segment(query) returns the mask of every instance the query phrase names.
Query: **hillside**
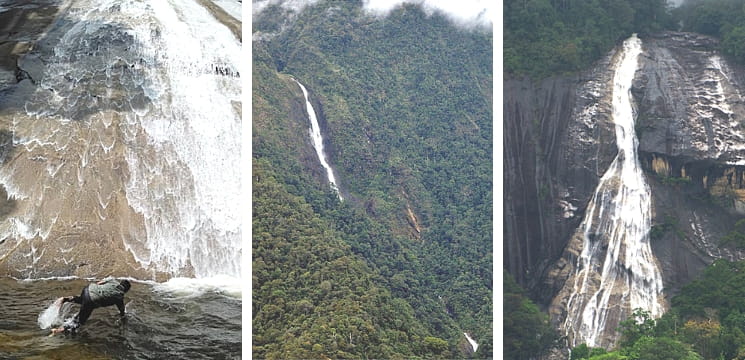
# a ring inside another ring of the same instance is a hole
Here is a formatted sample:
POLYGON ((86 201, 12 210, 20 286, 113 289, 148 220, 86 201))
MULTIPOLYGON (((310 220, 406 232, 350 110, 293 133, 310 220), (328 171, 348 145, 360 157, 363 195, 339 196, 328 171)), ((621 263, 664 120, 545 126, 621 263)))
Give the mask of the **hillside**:
MULTIPOLYGON (((361 319, 376 308, 400 309, 390 312, 391 320, 373 316, 368 323, 391 336, 364 341, 379 354, 421 357, 490 358, 492 337, 492 36, 482 30, 457 28, 441 15, 428 15, 419 7, 408 5, 396 9, 386 17, 372 17, 356 2, 321 2, 294 14, 283 7, 271 5, 254 17, 253 65, 254 269, 261 258, 274 257, 286 268, 274 279, 288 279, 307 267, 322 270, 329 260, 320 255, 321 248, 307 248, 309 261, 317 266, 298 264, 286 256, 306 242, 298 240, 304 232, 278 232, 280 225, 292 229, 302 224, 289 218, 280 224, 263 221, 277 216, 265 204, 277 202, 277 195, 264 190, 262 171, 270 171, 272 182, 296 200, 288 204, 292 212, 302 208, 315 221, 306 230, 330 234, 322 236, 328 245, 354 259, 355 278, 370 280, 364 285, 339 291, 335 296, 368 298, 362 289, 388 294, 390 307, 381 301, 361 302, 355 316, 361 319), (303 95, 293 78, 306 85, 319 118, 328 158, 337 175, 344 199, 341 203, 331 189, 311 145, 303 95), (480 344, 474 355, 463 332, 480 344), (277 242, 286 242, 289 251, 276 248, 277 242)), ((266 294, 276 286, 265 278, 254 279, 254 354, 277 345, 258 342, 257 328, 285 332, 290 325, 259 316, 274 300, 266 294)), ((308 301, 316 308, 326 306, 312 295, 319 284, 309 281, 296 286, 284 301, 308 301)), ((309 357, 340 356, 311 345, 309 357)), ((343 350, 355 357, 373 357, 357 348, 343 350)), ((329 270, 337 277, 343 268, 333 265, 329 270)), ((308 325, 295 324, 297 331, 308 331, 308 325)), ((282 343, 281 339, 263 337, 263 341, 282 343)), ((318 331, 309 331, 312 336, 324 337, 318 331)))

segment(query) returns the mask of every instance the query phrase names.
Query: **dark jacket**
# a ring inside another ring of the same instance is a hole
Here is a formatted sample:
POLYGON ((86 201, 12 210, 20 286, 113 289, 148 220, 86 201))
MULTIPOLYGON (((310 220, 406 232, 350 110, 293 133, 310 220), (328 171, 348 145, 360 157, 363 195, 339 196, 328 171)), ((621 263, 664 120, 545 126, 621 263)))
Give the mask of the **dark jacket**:
POLYGON ((128 289, 123 288, 120 282, 114 279, 110 279, 101 284, 90 284, 83 289, 80 296, 75 296, 63 299, 63 302, 73 302, 81 305, 81 309, 75 316, 70 323, 64 325, 65 332, 70 333, 75 333, 87 320, 94 309, 107 306, 116 305, 119 310, 121 316, 125 316, 124 295, 128 289))

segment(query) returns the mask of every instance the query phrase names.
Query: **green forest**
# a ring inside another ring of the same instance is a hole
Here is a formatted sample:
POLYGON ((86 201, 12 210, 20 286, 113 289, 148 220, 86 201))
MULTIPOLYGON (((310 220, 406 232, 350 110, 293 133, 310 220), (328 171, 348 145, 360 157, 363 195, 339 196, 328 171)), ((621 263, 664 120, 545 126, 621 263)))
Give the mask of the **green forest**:
POLYGON ((613 48, 616 44, 634 33, 645 34, 672 28, 675 22, 665 0, 504 0, 504 36, 503 63, 505 76, 527 76, 536 79, 576 72, 586 68, 613 48))
POLYGON ((296 16, 279 6, 270 5, 254 18, 253 31, 263 41, 253 41, 252 105, 253 157, 253 355, 257 358, 353 358, 418 359, 492 358, 492 142, 492 32, 457 27, 441 14, 427 15, 418 5, 403 5, 383 18, 364 13, 360 1, 321 1, 296 16), (311 145, 303 95, 294 78, 308 88, 324 132, 327 151, 345 200, 341 203, 330 187, 311 145), (479 345, 474 354, 463 333, 467 332, 479 345))
POLYGON ((720 51, 731 59, 741 64, 745 63, 745 3, 739 0, 688 0, 685 4, 674 11, 675 18, 682 24, 682 30, 714 36, 720 39, 720 51))
POLYGON ((740 0, 687 0, 682 6, 673 9, 663 0, 504 0, 504 43, 503 56, 505 76, 527 76, 536 79, 576 72, 585 69, 609 51, 620 41, 637 32, 641 36, 664 30, 676 30, 700 33, 720 38, 720 51, 736 63, 745 64, 745 4, 740 0))

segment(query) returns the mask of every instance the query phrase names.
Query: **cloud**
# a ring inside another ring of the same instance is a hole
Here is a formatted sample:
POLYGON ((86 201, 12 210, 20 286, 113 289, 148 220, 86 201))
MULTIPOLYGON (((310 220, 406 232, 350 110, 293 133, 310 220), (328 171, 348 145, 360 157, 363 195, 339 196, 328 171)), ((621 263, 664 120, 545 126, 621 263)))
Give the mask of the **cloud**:
POLYGON ((440 11, 458 25, 469 27, 475 26, 480 27, 491 28, 494 22, 496 1, 492 0, 460 0, 456 1, 448 0, 364 0, 364 8, 370 12, 378 15, 385 16, 394 8, 404 3, 421 4, 427 13, 431 14, 436 11, 440 11))
POLYGON ((267 6, 272 5, 278 5, 283 8, 298 13, 306 6, 315 4, 319 0, 253 0, 252 5, 252 15, 256 15, 263 11, 267 6))
POLYGON ((685 0, 668 0, 668 4, 673 5, 671 6, 677 7, 681 5, 682 5, 685 0))
MULTIPOLYGON (((441 12, 457 25, 470 28, 477 27, 491 29, 496 16, 495 9, 497 5, 494 0, 375 0, 363 0, 363 6, 368 12, 378 16, 387 16, 390 11, 405 3, 420 4, 429 15, 437 11, 441 12)), ((252 15, 256 16, 269 5, 277 5, 290 12, 289 16, 296 16, 307 6, 315 4, 321 0, 252 0, 252 15)))

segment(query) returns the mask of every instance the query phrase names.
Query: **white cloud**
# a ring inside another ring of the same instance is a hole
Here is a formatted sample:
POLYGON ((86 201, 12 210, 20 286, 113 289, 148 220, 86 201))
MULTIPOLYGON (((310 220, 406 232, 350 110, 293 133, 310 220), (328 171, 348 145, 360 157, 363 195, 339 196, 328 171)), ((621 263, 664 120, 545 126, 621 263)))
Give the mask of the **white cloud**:
POLYGON ((364 7, 369 11, 376 14, 385 16, 394 8, 404 3, 422 4, 426 12, 430 14, 435 11, 440 11, 450 18, 457 24, 464 26, 475 26, 491 28, 496 15, 494 8, 497 3, 493 0, 460 0, 456 1, 448 0, 364 0, 364 7))
MULTIPOLYGON (((443 13, 452 20, 455 24, 467 27, 484 27, 490 29, 496 16, 495 9, 497 2, 493 0, 363 0, 364 8, 369 12, 379 16, 386 16, 391 10, 404 3, 421 4, 427 14, 431 15, 434 11, 439 11, 443 13)), ((320 0, 252 0, 252 14, 256 15, 270 4, 278 5, 285 9, 292 10, 296 15, 305 7, 316 3, 320 0)))
POLYGON ((299 13, 303 8, 309 5, 315 4, 319 0, 253 0, 252 5, 252 14, 256 15, 269 5, 278 5, 285 9, 289 10, 293 10, 295 13, 299 13))

